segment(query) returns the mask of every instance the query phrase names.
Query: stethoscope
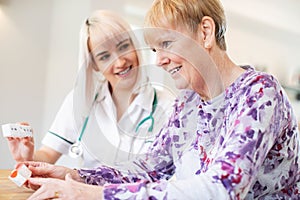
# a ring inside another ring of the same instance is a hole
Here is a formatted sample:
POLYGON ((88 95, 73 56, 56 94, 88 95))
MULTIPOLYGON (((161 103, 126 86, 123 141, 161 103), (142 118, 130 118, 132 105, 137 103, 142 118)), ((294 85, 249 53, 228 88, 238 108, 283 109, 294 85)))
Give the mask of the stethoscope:
POLYGON ((98 92, 95 96, 95 97, 92 104, 91 109, 90 109, 88 114, 84 121, 81 131, 78 138, 77 138, 76 142, 71 145, 69 149, 69 156, 75 158, 80 157, 83 153, 83 148, 81 144, 82 137, 85 131, 89 118, 91 111, 94 106, 94 104, 98 96, 98 92))
MULTIPOLYGON (((85 132, 86 127, 88 122, 91 111, 98 96, 98 92, 95 96, 94 100, 88 115, 85 119, 79 135, 75 143, 72 144, 69 149, 69 156, 73 158, 77 158, 83 155, 83 148, 81 142, 83 136, 85 132)), ((152 103, 152 108, 151 112, 148 117, 145 118, 140 121, 137 126, 135 130, 136 133, 142 125, 147 121, 150 120, 151 122, 151 124, 149 128, 148 127, 148 132, 152 132, 153 130, 154 124, 154 120, 153 113, 155 112, 157 105, 157 98, 156 91, 154 88, 154 97, 152 103)))

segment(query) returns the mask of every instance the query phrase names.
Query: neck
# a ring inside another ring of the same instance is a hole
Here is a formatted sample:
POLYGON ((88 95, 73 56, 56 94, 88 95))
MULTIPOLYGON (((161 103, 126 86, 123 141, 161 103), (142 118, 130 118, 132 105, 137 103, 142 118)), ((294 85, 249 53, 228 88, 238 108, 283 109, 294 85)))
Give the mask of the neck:
POLYGON ((133 94, 131 90, 123 89, 125 88, 119 88, 121 89, 116 89, 111 92, 112 99, 115 105, 117 113, 117 121, 119 121, 122 116, 132 102, 136 96, 136 94, 133 94))
POLYGON ((209 53, 211 56, 213 60, 214 66, 210 67, 206 77, 204 77, 205 84, 204 93, 204 99, 211 99, 219 95, 225 91, 225 89, 229 87, 244 71, 244 70, 235 64, 229 57, 226 52, 227 51, 222 51, 218 49, 217 51, 210 51, 209 53))
POLYGON ((227 52, 222 52, 221 57, 222 55, 221 60, 223 61, 219 62, 217 60, 217 65, 219 70, 222 83, 224 85, 224 89, 228 88, 231 84, 235 82, 236 80, 245 70, 240 67, 233 62, 226 53, 227 52))

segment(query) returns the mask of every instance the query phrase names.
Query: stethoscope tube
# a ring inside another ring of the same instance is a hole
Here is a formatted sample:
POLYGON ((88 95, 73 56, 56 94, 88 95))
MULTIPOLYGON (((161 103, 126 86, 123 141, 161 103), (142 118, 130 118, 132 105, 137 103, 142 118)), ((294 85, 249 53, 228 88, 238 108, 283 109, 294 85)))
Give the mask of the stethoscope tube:
POLYGON ((135 132, 137 132, 141 125, 147 121, 147 120, 151 120, 151 125, 148 130, 148 132, 152 132, 153 131, 154 123, 153 113, 155 112, 157 105, 157 96, 155 88, 154 90, 154 96, 152 104, 152 109, 150 115, 139 122, 135 130, 135 132))
MULTIPOLYGON (((135 133, 137 133, 139 129, 146 121, 151 120, 151 124, 149 128, 148 127, 148 132, 153 132, 154 124, 154 119, 153 115, 156 109, 158 100, 157 101, 157 96, 155 88, 154 90, 154 95, 152 103, 152 108, 151 112, 148 117, 145 118, 140 121, 137 126, 135 130, 135 133)), ((134 141, 136 140, 132 140, 131 143, 128 155, 128 159, 129 161, 132 154, 133 147, 135 146, 134 141)), ((144 141, 143 145, 141 145, 138 152, 140 152, 146 143, 152 142, 154 141, 149 140, 145 140, 147 141, 144 141)), ((117 148, 120 149, 121 143, 120 141, 117 148)), ((115 156, 115 160, 117 160, 118 156, 118 152, 115 156)), ((119 163, 115 163, 119 165, 121 164, 119 163)))
POLYGON ((84 123, 79 136, 75 143, 71 145, 69 149, 69 153, 70 157, 76 158, 81 156, 83 153, 83 149, 81 143, 82 138, 86 128, 89 118, 91 111, 94 106, 94 104, 98 96, 98 93, 96 94, 91 107, 89 111, 88 116, 85 118, 84 123))

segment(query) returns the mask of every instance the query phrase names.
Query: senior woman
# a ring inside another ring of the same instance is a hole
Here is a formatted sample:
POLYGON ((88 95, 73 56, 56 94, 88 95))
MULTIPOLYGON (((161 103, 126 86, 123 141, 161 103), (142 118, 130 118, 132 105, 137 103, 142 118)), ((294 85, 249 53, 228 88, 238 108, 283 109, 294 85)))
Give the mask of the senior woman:
MULTIPOLYGON (((69 174, 66 181, 58 180, 52 177, 63 179, 66 173, 71 173, 74 179, 83 181, 88 184, 103 185, 99 187, 85 185, 93 194, 106 199, 290 199, 299 199, 299 169, 298 165, 299 153, 299 135, 296 118, 294 112, 284 91, 276 79, 271 75, 254 70, 252 66, 239 66, 232 61, 226 53, 225 32, 226 25, 224 12, 221 3, 217 0, 155 0, 146 18, 146 25, 152 27, 145 30, 146 41, 157 54, 157 64, 170 73, 177 87, 182 90, 174 105, 174 111, 168 122, 162 130, 145 157, 141 156, 135 163, 128 163, 127 170, 122 171, 103 166, 93 169, 83 169, 76 171, 40 163, 27 163, 37 176, 46 175, 52 179, 30 178, 30 183, 36 186, 41 186, 31 199, 43 195, 46 199, 56 192, 63 198, 67 197, 67 193, 77 188, 73 185, 80 184, 70 179, 69 174), (176 179, 171 181, 167 180, 175 173, 176 179), (60 184, 61 188, 54 188, 54 184, 60 184)), ((84 199, 89 197, 85 190, 84 199)))

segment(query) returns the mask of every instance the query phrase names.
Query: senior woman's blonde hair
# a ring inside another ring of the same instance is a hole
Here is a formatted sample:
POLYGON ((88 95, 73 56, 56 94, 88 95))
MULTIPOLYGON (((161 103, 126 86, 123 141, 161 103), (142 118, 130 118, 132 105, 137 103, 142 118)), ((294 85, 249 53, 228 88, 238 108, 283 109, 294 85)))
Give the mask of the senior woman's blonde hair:
POLYGON ((226 20, 223 7, 219 0, 154 0, 152 6, 148 12, 145 19, 145 25, 148 26, 160 27, 165 28, 168 24, 174 29, 181 26, 185 27, 189 31, 193 33, 197 33, 198 26, 204 16, 209 16, 214 20, 216 28, 215 35, 217 44, 222 50, 226 50, 225 36, 224 36, 226 29, 226 20))
MULTIPOLYGON (((95 10, 83 23, 80 32, 79 55, 79 70, 74 90, 73 99, 74 117, 75 115, 76 124, 82 124, 84 118, 88 115, 97 94, 101 93, 103 91, 103 86, 107 86, 107 81, 103 75, 98 69, 93 57, 93 47, 95 48, 99 45, 103 44, 105 41, 117 39, 127 34, 133 42, 139 63, 141 66, 142 57, 139 51, 139 44, 129 24, 121 17, 116 13, 106 10, 95 10)), ((140 82, 145 81, 144 73, 142 73, 142 69, 139 69, 139 76, 136 85, 143 84, 140 82)))

